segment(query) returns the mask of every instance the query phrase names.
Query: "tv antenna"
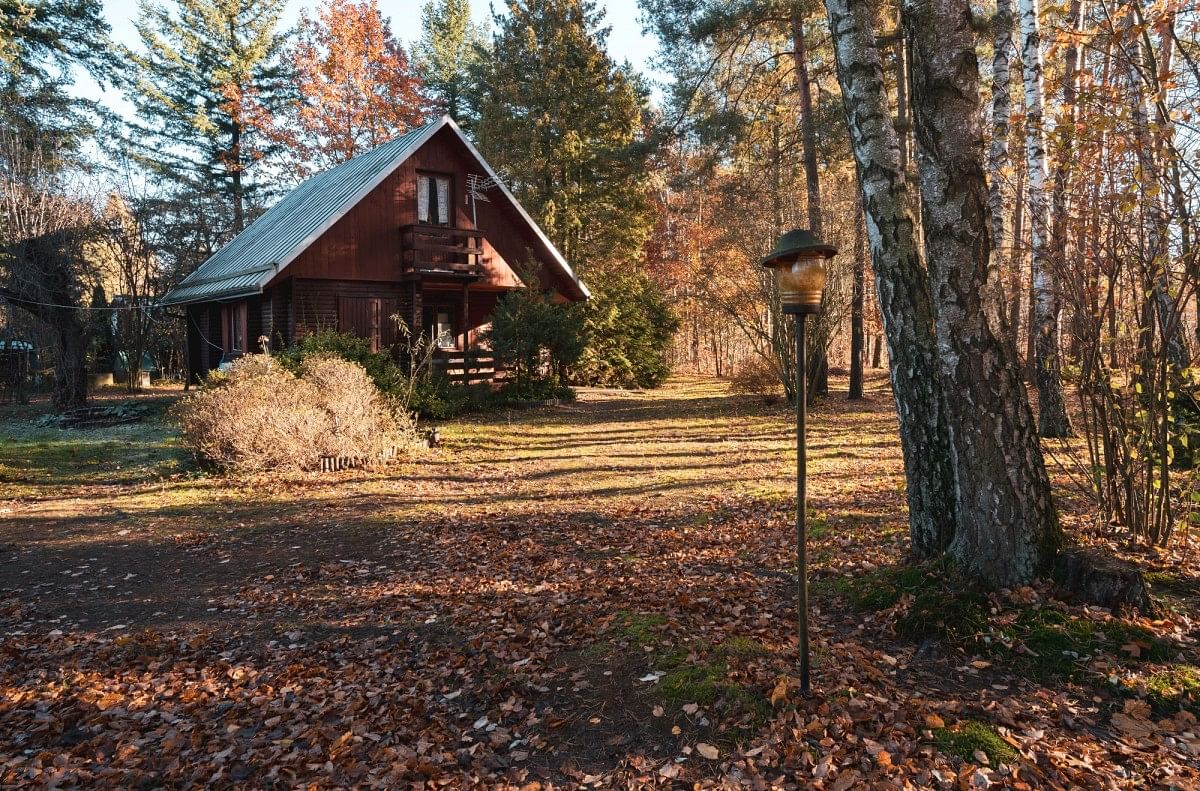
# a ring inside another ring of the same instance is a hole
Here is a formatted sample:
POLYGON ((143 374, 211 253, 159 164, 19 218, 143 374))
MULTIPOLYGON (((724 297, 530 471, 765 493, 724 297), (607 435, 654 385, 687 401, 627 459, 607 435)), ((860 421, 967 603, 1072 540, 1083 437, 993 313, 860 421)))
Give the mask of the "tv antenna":
POLYGON ((471 201, 473 225, 478 228, 476 207, 478 202, 490 202, 486 192, 498 185, 494 178, 482 176, 477 174, 467 174, 467 192, 471 201))

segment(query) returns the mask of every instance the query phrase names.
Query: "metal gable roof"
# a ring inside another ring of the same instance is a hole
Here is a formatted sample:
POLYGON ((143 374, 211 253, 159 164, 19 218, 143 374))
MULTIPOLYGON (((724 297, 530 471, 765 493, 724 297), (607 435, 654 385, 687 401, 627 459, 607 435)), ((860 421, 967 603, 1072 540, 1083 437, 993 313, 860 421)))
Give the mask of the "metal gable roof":
MULTIPOLYGON (((268 282, 385 179, 392 172, 444 126, 450 126, 494 179, 496 175, 451 118, 447 116, 438 121, 419 128, 335 167, 306 179, 164 296, 160 304, 169 305, 242 297, 259 293, 268 282)), ((577 283, 585 297, 591 295, 555 247, 507 189, 497 180, 498 186, 546 246, 555 262, 571 280, 577 283)))

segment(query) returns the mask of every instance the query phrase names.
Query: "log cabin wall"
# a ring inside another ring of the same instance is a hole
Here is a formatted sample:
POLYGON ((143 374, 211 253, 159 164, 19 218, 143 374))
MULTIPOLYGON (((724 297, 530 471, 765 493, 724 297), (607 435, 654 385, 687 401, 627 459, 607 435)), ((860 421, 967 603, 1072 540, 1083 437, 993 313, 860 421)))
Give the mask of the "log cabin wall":
POLYGON ((198 304, 186 305, 186 331, 188 374, 190 381, 195 382, 199 381, 208 371, 208 344, 206 339, 211 336, 207 306, 198 304))
POLYGON ((405 292, 410 290, 406 284, 398 282, 379 282, 348 280, 325 280, 299 279, 292 282, 292 303, 294 315, 294 340, 306 334, 322 330, 339 330, 338 300, 342 297, 379 298, 392 301, 399 306, 407 301, 405 292))

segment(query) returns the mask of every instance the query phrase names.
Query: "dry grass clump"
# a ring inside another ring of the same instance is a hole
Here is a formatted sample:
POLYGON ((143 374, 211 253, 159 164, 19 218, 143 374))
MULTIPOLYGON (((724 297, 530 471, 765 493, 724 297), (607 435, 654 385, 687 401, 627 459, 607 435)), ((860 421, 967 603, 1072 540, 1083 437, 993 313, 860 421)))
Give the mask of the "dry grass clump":
POLYGON ((317 469, 321 456, 353 457, 370 462, 384 458, 393 448, 409 449, 416 445, 416 428, 411 416, 396 407, 380 393, 361 366, 333 356, 315 356, 304 362, 298 375, 289 372, 268 355, 248 355, 234 362, 227 372, 212 373, 198 392, 180 402, 174 410, 185 440, 200 458, 222 468, 244 472, 317 469))

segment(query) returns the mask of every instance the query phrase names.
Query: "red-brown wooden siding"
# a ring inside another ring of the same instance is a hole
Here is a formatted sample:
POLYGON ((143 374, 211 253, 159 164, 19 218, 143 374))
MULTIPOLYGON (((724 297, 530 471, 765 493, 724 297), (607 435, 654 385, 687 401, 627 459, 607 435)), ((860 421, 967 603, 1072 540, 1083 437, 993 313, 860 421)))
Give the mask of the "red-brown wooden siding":
MULTIPOLYGON (((417 222, 416 175, 418 171, 451 175, 455 227, 474 228, 466 187, 468 174, 484 175, 484 171, 449 127, 434 136, 288 265, 264 288, 264 295, 247 300, 247 341, 250 351, 259 351, 259 336, 268 335, 272 349, 283 349, 308 332, 350 326, 361 332, 363 316, 339 320, 339 299, 343 299, 342 314, 362 308, 364 299, 378 298, 404 318, 415 332, 424 332, 424 307, 428 303, 453 307, 460 342, 465 330, 469 343, 477 343, 480 330, 488 324, 499 296, 520 284, 510 263, 521 269, 531 259, 540 265, 542 283, 570 298, 582 298, 581 290, 555 264, 548 248, 496 188, 488 192, 489 201, 477 203, 478 229, 484 236, 484 276, 468 285, 466 327, 462 326, 463 280, 425 276, 422 280, 406 279, 402 267, 400 227, 417 222)), ((188 307, 188 357, 193 376, 200 377, 223 362, 220 303, 211 302, 188 307)))
MULTIPOLYGON (((456 227, 472 228, 470 204, 466 200, 467 174, 485 175, 482 169, 448 127, 432 138, 277 275, 269 287, 290 278, 385 281, 401 279, 400 226, 417 222, 416 171, 451 174, 456 227)), ((576 288, 558 269, 534 233, 495 188, 487 194, 491 201, 477 203, 478 227, 485 235, 485 276, 471 285, 473 290, 503 290, 518 285, 510 261, 518 268, 533 255, 541 265, 544 283, 574 295, 576 288)))

